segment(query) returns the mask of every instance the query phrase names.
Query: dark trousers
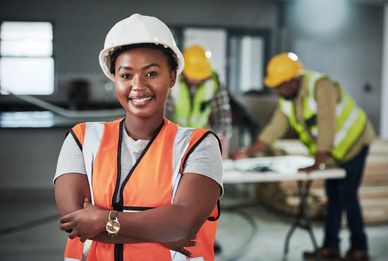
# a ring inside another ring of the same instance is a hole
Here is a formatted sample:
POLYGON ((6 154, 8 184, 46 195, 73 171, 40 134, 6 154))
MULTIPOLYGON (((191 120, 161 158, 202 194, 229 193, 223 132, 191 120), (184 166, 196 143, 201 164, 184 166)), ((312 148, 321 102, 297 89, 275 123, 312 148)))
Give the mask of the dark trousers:
POLYGON ((343 210, 346 214, 348 227, 350 231, 350 247, 353 249, 357 249, 367 251, 367 239, 364 228, 364 222, 358 196, 358 190, 363 176, 366 159, 369 150, 369 146, 365 146, 356 157, 340 165, 346 172, 346 177, 343 179, 334 179, 326 181, 326 192, 328 200, 327 205, 327 213, 325 221, 325 234, 323 246, 333 249, 339 250, 339 234, 341 227, 341 221, 343 210))

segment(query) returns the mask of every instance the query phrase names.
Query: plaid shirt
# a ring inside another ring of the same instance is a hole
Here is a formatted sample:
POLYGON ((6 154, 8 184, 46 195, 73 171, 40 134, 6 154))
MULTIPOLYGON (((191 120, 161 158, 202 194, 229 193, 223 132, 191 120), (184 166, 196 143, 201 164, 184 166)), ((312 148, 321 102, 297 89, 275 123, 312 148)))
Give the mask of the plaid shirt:
MULTIPOLYGON (((205 126, 208 128, 215 132, 215 133, 224 135, 228 138, 230 138, 232 134, 232 120, 230 103, 228 93, 226 89, 223 86, 219 85, 219 87, 215 94, 215 95, 210 104, 211 108, 211 113, 209 119, 208 126, 205 126)), ((165 109, 165 117, 173 121, 174 117, 175 109, 175 102, 173 96, 169 95, 166 102, 165 109)), ((195 95, 191 92, 190 92, 193 96, 195 95)), ((176 88, 177 86, 173 87, 176 88)))

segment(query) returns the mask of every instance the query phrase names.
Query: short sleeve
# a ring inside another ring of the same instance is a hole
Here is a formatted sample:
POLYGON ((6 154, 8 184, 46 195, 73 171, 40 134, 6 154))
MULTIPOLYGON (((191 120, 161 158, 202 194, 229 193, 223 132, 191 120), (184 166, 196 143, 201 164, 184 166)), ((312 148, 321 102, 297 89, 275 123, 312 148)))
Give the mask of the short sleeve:
POLYGON ((221 188, 220 198, 223 194, 223 176, 222 157, 217 138, 213 135, 207 135, 198 145, 188 157, 183 170, 183 173, 193 173, 203 175, 212 179, 219 184, 221 188))
POLYGON ((80 173, 86 175, 86 171, 82 152, 80 148, 72 135, 67 135, 67 136, 63 144, 58 158, 55 176, 54 175, 53 183, 55 183, 56 178, 64 174, 69 173, 80 173))

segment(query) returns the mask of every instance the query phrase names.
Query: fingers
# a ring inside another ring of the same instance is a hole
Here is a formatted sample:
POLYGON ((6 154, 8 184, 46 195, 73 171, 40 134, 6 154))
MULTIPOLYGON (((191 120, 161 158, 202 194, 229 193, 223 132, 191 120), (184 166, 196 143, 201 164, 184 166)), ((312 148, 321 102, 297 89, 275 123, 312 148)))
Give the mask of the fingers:
POLYGON ((175 250, 178 252, 188 257, 191 257, 192 255, 192 253, 184 248, 182 246, 182 248, 175 250))
POLYGON ((70 214, 64 216, 59 219, 59 228, 62 230, 67 232, 68 233, 72 233, 73 227, 74 225, 72 221, 72 216, 71 218, 70 214))
POLYGON ((88 198, 86 198, 84 199, 83 208, 91 207, 92 205, 88 198))
POLYGON ((88 236, 87 238, 85 233, 85 235, 81 235, 81 232, 76 229, 72 223, 68 222, 69 223, 60 224, 60 229, 69 233, 68 236, 71 239, 73 239, 77 237, 80 237, 80 240, 81 242, 85 242, 88 238, 88 236))
POLYGON ((73 229, 71 233, 69 233, 68 237, 71 239, 73 239, 80 236, 79 232, 75 229, 73 229))
POLYGON ((71 230, 74 229, 73 226, 73 224, 69 222, 65 222, 67 223, 60 223, 59 228, 64 231, 71 233, 71 230))
POLYGON ((296 171, 301 172, 308 172, 308 168, 300 168, 296 171))
POLYGON ((313 166, 309 166, 311 167, 300 168, 296 171, 300 172, 304 172, 308 174, 312 171, 316 170, 318 169, 313 166))
POLYGON ((61 224, 63 224, 71 221, 72 219, 72 218, 71 214, 70 214, 60 217, 59 222, 61 224))
POLYGON ((197 242, 193 240, 190 240, 187 245, 186 247, 196 246, 197 244, 197 242))

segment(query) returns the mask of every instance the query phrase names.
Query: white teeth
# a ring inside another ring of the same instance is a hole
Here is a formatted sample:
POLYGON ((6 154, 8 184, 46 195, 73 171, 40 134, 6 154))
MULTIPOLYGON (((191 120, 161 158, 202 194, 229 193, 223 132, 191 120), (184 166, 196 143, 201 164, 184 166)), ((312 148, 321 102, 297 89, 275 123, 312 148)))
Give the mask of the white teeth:
POLYGON ((132 96, 134 97, 129 97, 129 101, 135 106, 144 106, 148 104, 148 103, 152 101, 153 97, 154 96, 140 97, 132 96))
POLYGON ((129 97, 129 99, 131 99, 133 101, 142 102, 150 100, 152 97, 129 97))

